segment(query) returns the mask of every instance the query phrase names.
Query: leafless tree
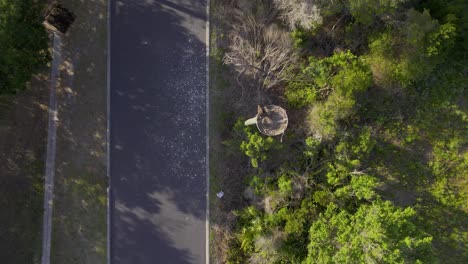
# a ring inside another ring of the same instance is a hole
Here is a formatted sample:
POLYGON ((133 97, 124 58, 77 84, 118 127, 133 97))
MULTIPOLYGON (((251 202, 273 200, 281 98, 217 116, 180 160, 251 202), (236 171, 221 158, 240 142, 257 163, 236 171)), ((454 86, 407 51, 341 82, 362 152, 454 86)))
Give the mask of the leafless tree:
POLYGON ((273 87, 283 80, 282 74, 286 67, 295 61, 292 50, 292 44, 288 33, 279 28, 271 22, 274 17, 271 12, 266 12, 264 8, 261 15, 245 12, 238 12, 235 16, 235 21, 228 35, 229 41, 229 46, 224 58, 224 63, 233 66, 240 76, 246 76, 255 81, 259 90, 266 90, 273 87))
POLYGON ((295 29, 298 26, 307 30, 312 29, 322 24, 323 19, 321 13, 321 9, 323 0, 273 0, 275 7, 279 10, 280 16, 291 29, 295 29))

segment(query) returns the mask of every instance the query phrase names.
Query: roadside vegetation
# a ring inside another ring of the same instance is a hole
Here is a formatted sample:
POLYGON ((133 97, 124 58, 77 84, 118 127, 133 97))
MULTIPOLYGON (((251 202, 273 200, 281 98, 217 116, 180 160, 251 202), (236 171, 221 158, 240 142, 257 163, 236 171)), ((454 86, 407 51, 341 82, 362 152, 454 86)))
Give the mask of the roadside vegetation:
POLYGON ((43 19, 42 14, 45 2, 44 0, 23 0, 19 1, 7 0, 0 0, 0 7, 0 94, 9 93, 15 93, 24 89, 27 82, 31 80, 32 75, 40 71, 50 59, 48 48, 48 36, 42 24, 43 19))
POLYGON ((42 13, 45 1, 39 0, 0 0, 0 208, 0 257, 3 263, 38 263, 40 259, 42 239, 41 235, 43 204, 43 181, 46 125, 47 117, 44 105, 47 101, 47 82, 46 65, 50 58, 48 48, 48 36, 42 24, 42 13))
POLYGON ((210 130, 212 194, 224 190, 224 198, 213 197, 211 207, 211 250, 213 263, 468 263, 468 120, 468 40, 468 3, 463 0, 324 1, 320 0, 217 0, 212 4, 211 55, 211 121, 210 130), (283 139, 263 137, 254 127, 243 127, 243 121, 255 115, 256 105, 277 104, 288 110, 289 126, 283 139))

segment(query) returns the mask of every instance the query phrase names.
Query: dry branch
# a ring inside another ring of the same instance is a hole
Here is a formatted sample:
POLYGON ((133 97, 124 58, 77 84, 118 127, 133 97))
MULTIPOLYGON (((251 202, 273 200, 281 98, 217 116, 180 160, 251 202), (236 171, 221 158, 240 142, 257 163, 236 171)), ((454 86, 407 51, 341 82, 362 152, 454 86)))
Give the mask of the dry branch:
POLYGON ((270 22, 272 16, 268 15, 257 16, 239 11, 235 16, 236 18, 228 35, 230 45, 224 57, 224 63, 228 65, 232 65, 239 74, 241 73, 258 83, 257 88, 262 89, 268 89, 273 87, 283 80, 282 74, 286 67, 295 61, 292 50, 292 44, 289 35, 270 22))
POLYGON ((274 0, 274 6, 280 11, 281 17, 288 26, 292 29, 299 27, 308 30, 312 29, 322 24, 323 19, 321 13, 321 0, 274 0))

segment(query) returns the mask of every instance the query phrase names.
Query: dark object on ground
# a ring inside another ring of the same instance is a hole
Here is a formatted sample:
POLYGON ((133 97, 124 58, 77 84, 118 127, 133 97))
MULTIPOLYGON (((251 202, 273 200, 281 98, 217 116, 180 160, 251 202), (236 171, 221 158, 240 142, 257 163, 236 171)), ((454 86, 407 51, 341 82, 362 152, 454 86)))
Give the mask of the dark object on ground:
POLYGON ((68 29, 74 21, 76 17, 74 14, 64 7, 58 2, 56 1, 52 3, 47 11, 44 23, 45 26, 51 30, 58 31, 64 34, 66 33, 68 29))

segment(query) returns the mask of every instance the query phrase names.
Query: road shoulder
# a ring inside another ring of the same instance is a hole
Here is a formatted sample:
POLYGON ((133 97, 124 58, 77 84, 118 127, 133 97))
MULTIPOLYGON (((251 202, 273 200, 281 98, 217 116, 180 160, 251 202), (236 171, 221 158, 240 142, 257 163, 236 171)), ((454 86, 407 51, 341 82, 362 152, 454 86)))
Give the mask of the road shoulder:
POLYGON ((60 68, 59 86, 57 92, 58 104, 58 118, 53 221, 51 259, 51 263, 106 263, 107 255, 106 208, 107 200, 106 194, 107 184, 106 165, 107 93, 106 88, 107 80, 107 1, 90 1, 78 2, 70 0, 64 0, 62 4, 76 14, 77 18, 64 39, 63 48, 63 62, 60 68))

